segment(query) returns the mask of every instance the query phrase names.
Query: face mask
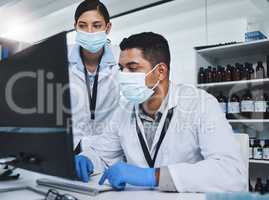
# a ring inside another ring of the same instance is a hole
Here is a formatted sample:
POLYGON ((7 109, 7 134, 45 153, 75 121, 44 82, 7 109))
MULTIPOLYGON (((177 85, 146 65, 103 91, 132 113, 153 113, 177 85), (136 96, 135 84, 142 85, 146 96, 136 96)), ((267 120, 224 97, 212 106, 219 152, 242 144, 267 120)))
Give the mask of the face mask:
POLYGON ((83 48, 92 53, 96 53, 104 46, 107 41, 107 35, 104 31, 100 32, 90 33, 78 30, 77 29, 76 39, 76 43, 82 47, 83 48))
POLYGON ((154 93, 155 92, 154 90, 158 85, 160 81, 157 82, 152 88, 148 88, 145 83, 145 79, 150 73, 156 69, 157 65, 151 70, 151 71, 146 74, 144 73, 119 72, 119 81, 121 93, 128 101, 136 105, 140 104, 144 102, 150 98, 154 93))

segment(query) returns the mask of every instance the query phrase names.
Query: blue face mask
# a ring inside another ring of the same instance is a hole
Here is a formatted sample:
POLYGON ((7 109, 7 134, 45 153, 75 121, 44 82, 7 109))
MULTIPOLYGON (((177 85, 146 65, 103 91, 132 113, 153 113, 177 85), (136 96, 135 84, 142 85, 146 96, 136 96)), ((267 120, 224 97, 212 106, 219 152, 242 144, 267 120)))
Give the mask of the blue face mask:
POLYGON ((107 41, 107 34, 103 31, 104 32, 99 32, 91 33, 78 30, 77 29, 76 39, 76 43, 82 47, 83 48, 92 53, 96 53, 103 48, 107 41))
POLYGON ((159 82, 159 80, 152 88, 148 88, 145 83, 145 80, 146 76, 156 69, 157 65, 148 73, 146 75, 145 73, 127 72, 119 72, 119 78, 118 76, 120 87, 121 95, 125 97, 128 101, 136 105, 140 104, 144 102, 150 98, 154 93, 154 89, 158 86, 159 82))

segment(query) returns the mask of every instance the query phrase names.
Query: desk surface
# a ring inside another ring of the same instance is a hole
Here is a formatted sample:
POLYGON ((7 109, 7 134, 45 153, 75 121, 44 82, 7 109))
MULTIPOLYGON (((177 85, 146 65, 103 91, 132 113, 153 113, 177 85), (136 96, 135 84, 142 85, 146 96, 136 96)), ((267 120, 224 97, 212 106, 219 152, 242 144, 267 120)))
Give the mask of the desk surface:
MULTIPOLYGON (((118 192, 107 192, 94 197, 73 193, 68 192, 69 193, 76 197, 80 200, 87 200, 91 199, 102 200, 137 200, 145 199, 160 200, 205 200, 205 194, 177 193, 164 193, 157 191, 153 191, 145 190, 143 191, 132 188, 128 189, 128 187, 126 191, 118 192)), ((21 178, 17 181, 0 182, 0 189, 12 187, 30 186, 43 191, 47 191, 49 188, 41 187, 36 185, 36 180, 40 178, 47 178, 54 179, 54 177, 47 176, 36 173, 31 172, 24 170, 18 170, 21 174, 21 178)), ((29 191, 20 191, 16 192, 0 193, 0 200, 15 200, 19 199, 26 200, 41 200, 43 196, 36 194, 29 191)), ((97 187, 97 184, 99 177, 92 177, 92 180, 86 184, 90 187, 97 187)), ((67 192, 59 190, 63 194, 67 193, 67 192)), ((57 177, 56 180, 60 180, 57 177)))

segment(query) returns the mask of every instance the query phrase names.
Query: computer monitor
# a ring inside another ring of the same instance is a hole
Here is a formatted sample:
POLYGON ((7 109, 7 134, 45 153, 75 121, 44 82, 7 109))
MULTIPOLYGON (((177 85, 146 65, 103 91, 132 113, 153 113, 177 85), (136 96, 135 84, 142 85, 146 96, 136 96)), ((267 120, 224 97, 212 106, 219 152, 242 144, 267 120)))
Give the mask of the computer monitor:
POLYGON ((18 159, 13 164, 17 167, 51 175, 73 179, 77 178, 75 171, 71 117, 71 103, 69 85, 68 60, 67 40, 66 38, 67 32, 63 32, 40 42, 20 52, 6 60, 0 63, 0 158, 13 157, 18 159))

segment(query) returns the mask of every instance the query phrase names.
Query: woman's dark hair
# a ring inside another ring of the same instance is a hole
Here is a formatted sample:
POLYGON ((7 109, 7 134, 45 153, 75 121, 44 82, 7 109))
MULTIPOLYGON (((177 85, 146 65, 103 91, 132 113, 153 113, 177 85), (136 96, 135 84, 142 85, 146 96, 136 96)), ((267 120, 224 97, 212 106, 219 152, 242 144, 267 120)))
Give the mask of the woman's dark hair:
POLYGON ((106 23, 109 23, 110 21, 110 16, 108 11, 106 7, 103 3, 98 0, 84 0, 77 8, 75 14, 74 19, 75 17, 75 20, 76 24, 79 18, 83 13, 88 11, 97 10, 104 18, 106 23))

